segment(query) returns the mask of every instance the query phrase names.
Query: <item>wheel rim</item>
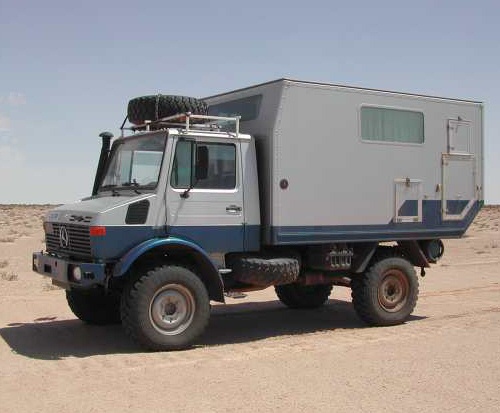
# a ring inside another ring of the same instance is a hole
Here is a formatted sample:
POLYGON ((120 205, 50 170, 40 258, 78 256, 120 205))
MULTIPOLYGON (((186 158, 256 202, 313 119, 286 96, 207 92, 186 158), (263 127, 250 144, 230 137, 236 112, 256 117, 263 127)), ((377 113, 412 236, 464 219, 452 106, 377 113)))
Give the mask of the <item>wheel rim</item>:
POLYGON ((398 312, 404 307, 408 299, 409 284, 404 272, 398 269, 391 269, 386 272, 383 277, 378 289, 378 299, 379 303, 384 310, 388 312, 398 312))
POLYGON ((182 285, 174 284, 167 284, 157 291, 151 300, 149 311, 150 320, 154 328, 160 333, 164 335, 178 335, 187 329, 190 325, 194 316, 196 306, 194 297, 190 291, 182 285))

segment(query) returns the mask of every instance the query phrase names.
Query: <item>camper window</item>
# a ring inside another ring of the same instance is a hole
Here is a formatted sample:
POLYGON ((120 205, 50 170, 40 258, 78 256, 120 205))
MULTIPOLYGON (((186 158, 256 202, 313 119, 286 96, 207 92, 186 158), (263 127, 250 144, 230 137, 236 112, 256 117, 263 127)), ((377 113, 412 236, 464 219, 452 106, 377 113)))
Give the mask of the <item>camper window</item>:
POLYGON ((262 98, 262 95, 256 95, 252 96, 212 105, 209 108, 209 115, 218 116, 241 116, 241 121, 248 121, 256 119, 258 117, 262 98))
POLYGON ((361 108, 361 138, 367 141, 390 142, 420 144, 424 143, 424 116, 422 112, 376 107, 365 106, 361 108))

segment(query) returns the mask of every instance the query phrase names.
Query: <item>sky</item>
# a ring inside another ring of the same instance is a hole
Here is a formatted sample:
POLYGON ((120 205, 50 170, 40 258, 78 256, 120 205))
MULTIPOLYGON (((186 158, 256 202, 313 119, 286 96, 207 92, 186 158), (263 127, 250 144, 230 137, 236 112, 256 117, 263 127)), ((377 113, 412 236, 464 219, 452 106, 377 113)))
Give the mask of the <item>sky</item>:
POLYGON ((243 2, 229 1, 106 1, 0 0, 0 203, 66 203, 90 195, 101 144, 98 134, 107 129, 117 136, 125 114, 128 100, 137 96, 160 93, 203 97, 284 77, 296 79, 483 101, 485 106, 485 203, 500 204, 500 27, 500 1, 425 0, 417 1, 318 1, 297 2, 276 0, 243 2))

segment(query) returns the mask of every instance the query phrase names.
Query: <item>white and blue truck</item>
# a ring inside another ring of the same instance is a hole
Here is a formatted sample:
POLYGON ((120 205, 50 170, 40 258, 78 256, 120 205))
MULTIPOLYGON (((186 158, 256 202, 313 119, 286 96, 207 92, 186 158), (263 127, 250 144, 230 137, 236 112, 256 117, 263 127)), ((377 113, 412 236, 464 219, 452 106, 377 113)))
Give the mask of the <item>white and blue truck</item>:
POLYGON ((101 134, 103 144, 91 196, 73 204, 57 207, 45 216, 46 251, 33 253, 33 271, 52 278, 52 283, 65 289, 69 306, 77 317, 90 324, 122 323, 125 331, 143 347, 154 350, 182 349, 195 343, 209 322, 211 301, 223 302, 228 294, 274 287, 279 300, 292 309, 317 308, 326 302, 334 286, 351 287, 354 310, 367 325, 382 326, 402 323, 410 317, 418 298, 417 268, 422 273, 442 256, 444 249, 441 239, 462 237, 483 204, 483 104, 479 102, 283 79, 200 99, 165 95, 144 96, 130 100, 119 139, 106 132, 101 134))

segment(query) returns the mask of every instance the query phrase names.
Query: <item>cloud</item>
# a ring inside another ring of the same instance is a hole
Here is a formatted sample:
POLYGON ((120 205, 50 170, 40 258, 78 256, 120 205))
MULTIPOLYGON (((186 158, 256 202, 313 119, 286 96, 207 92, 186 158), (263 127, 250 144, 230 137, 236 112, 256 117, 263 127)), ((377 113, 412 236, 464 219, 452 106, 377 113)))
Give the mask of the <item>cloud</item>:
POLYGON ((17 92, 11 92, 6 96, 0 96, 0 104, 6 103, 8 105, 14 107, 25 105, 27 102, 27 100, 24 94, 17 92))
POLYGON ((25 158, 21 151, 18 150, 15 146, 7 144, 0 144, 0 169, 10 168, 15 165, 18 165, 24 162, 25 158))
POLYGON ((12 106, 18 106, 25 105, 27 102, 26 98, 23 93, 14 92, 10 92, 6 99, 7 103, 12 106))
POLYGON ((0 132, 10 131, 10 118, 1 114, 0 115, 0 132))

